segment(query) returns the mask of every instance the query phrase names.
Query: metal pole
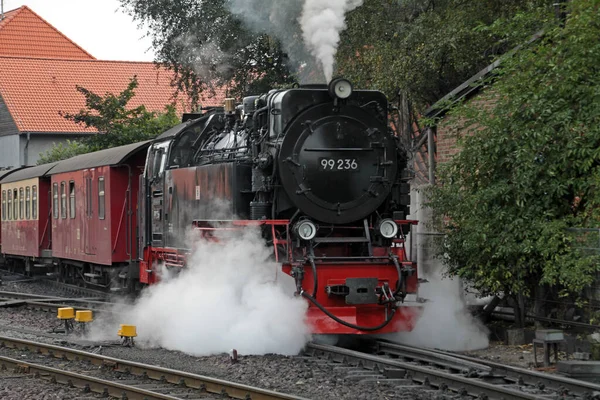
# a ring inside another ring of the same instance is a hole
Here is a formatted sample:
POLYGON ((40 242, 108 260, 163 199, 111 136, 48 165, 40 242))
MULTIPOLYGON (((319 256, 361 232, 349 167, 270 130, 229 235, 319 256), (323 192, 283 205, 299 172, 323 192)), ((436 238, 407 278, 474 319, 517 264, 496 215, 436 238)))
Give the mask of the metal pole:
POLYGON ((3 0, 0 0, 0 20, 4 19, 3 2, 3 0))
POLYGON ((435 184, 435 153, 434 128, 428 126, 428 148, 429 170, 429 184, 435 184))

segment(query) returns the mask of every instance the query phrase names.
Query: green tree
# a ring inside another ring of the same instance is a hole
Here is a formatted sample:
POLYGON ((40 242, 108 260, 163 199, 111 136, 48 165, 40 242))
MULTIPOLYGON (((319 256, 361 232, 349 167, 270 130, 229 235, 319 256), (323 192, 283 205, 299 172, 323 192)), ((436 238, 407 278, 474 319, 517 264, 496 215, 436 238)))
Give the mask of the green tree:
POLYGON ((78 140, 67 140, 66 143, 59 142, 58 144, 54 143, 52 148, 41 154, 37 162, 37 165, 54 162, 70 158, 80 154, 84 154, 90 152, 90 150, 82 141, 78 140))
POLYGON ((337 59, 339 72, 353 81, 359 87, 376 88, 385 92, 390 98, 394 98, 399 91, 405 94, 415 106, 418 112, 423 111, 495 59, 541 27, 548 11, 546 0, 494 0, 484 1, 444 0, 365 0, 363 5, 348 14, 347 19, 348 28, 343 32, 337 59), (538 18, 526 18, 517 31, 514 27, 502 31, 487 29, 494 24, 506 24, 524 10, 538 18))
POLYGON ((80 154, 152 139, 180 122, 173 105, 167 105, 164 112, 159 113, 147 110, 144 105, 133 108, 128 107, 128 103, 135 95, 135 89, 139 86, 135 75, 130 81, 126 89, 117 95, 106 93, 103 97, 85 88, 77 86, 77 91, 84 95, 86 108, 75 114, 67 113, 60 113, 63 117, 87 128, 95 128, 100 133, 75 141, 68 141, 66 145, 61 144, 55 145, 41 157, 38 163, 56 161, 80 154))
POLYGON ((460 142, 461 152, 439 170, 440 184, 429 190, 430 205, 439 218, 437 226, 445 232, 439 251, 451 273, 469 281, 484 294, 505 293, 517 298, 538 293, 541 287, 550 286, 563 293, 578 293, 592 282, 598 269, 598 255, 583 253, 580 245, 566 229, 573 227, 597 227, 599 219, 600 141, 600 0, 573 0, 568 4, 569 12, 565 24, 548 23, 541 39, 521 49, 502 62, 487 93, 497 100, 493 111, 469 103, 452 111, 451 116, 458 121, 466 121, 460 142))
POLYGON ((153 40, 157 61, 173 71, 175 75, 174 80, 179 90, 189 95, 195 104, 200 104, 200 94, 207 90, 209 94, 213 85, 228 85, 232 95, 239 97, 249 93, 262 93, 275 86, 292 83, 295 79, 288 67, 287 56, 282 49, 281 43, 274 35, 270 35, 264 30, 257 33, 230 11, 231 0, 121 0, 122 6, 139 21, 147 24, 153 40))

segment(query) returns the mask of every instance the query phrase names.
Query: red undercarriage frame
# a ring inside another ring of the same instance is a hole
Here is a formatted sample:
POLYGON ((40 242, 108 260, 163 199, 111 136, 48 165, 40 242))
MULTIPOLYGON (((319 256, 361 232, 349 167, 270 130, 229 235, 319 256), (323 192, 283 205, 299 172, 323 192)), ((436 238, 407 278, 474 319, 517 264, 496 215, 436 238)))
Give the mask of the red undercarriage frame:
MULTIPOLYGON (((282 271, 295 278, 298 290, 296 294, 304 296, 308 302, 307 320, 314 334, 378 334, 412 330, 420 314, 421 308, 416 305, 408 305, 401 301, 406 294, 416 294, 418 283, 416 264, 408 260, 404 235, 394 239, 391 247, 372 247, 368 257, 349 257, 346 253, 350 244, 342 241, 325 241, 317 246, 319 253, 310 254, 296 242, 291 234, 292 227, 288 220, 238 220, 234 221, 194 221, 194 228, 204 236, 210 237, 218 230, 240 229, 246 226, 261 226, 269 229, 276 260, 282 264, 282 271), (313 266, 316 271, 318 285, 315 292, 313 266)), ((158 282, 157 274, 152 268, 162 262, 168 267, 185 267, 187 254, 175 248, 145 247, 140 266, 140 282, 150 284, 158 282)), ((395 221, 399 225, 417 225, 416 220, 395 221)), ((344 229, 364 229, 362 226, 344 229)))

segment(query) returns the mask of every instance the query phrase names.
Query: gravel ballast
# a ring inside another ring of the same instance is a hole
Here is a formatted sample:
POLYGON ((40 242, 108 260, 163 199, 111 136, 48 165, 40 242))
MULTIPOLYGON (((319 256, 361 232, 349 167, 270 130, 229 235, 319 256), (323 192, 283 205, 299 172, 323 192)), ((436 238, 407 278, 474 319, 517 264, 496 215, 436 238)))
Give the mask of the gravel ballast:
MULTIPOLYGON (((95 343, 87 341, 77 334, 48 333, 60 323, 53 313, 19 307, 14 308, 0 308, 0 330, 2 335, 75 348, 117 358, 125 359, 222 379, 271 390, 321 400, 338 399, 427 399, 440 398, 438 392, 403 386, 400 390, 394 385, 384 380, 364 383, 350 377, 349 371, 340 364, 336 365, 309 357, 275 355, 253 356, 239 355, 237 363, 232 362, 228 354, 197 357, 160 348, 143 348, 141 344, 133 348, 120 346, 116 331, 114 342, 95 343)), ((2 290, 8 290, 24 292, 29 283, 21 283, 8 289, 6 282, 2 290)), ((59 291, 46 288, 41 294, 52 296, 64 296, 59 291)), ((31 282, 32 286, 38 286, 36 282, 31 282)))

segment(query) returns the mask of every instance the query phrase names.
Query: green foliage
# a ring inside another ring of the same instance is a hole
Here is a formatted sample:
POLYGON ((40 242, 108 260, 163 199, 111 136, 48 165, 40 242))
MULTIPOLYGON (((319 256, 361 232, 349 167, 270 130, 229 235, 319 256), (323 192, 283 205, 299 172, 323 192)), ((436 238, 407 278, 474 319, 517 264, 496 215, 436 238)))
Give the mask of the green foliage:
POLYGON ((83 87, 77 86, 77 90, 85 96, 86 108, 75 114, 61 113, 63 117, 87 128, 96 128, 100 133, 75 141, 67 141, 67 145, 60 144, 55 145, 40 158, 37 164, 65 159, 80 154, 152 139, 180 122, 173 105, 167 105, 164 112, 160 113, 148 111, 143 105, 133 108, 127 107, 128 103, 135 95, 135 90, 138 86, 137 78, 134 76, 124 91, 117 95, 106 93, 103 97, 83 87))
POLYGON ((439 217, 438 225, 446 234, 441 241, 440 253, 452 273, 468 280, 484 293, 531 294, 540 284, 546 284, 568 293, 578 293, 593 281, 600 261, 598 252, 585 252, 585 237, 571 234, 568 227, 598 227, 600 170, 600 65, 600 0, 572 0, 569 4, 569 13, 564 27, 548 21, 543 37, 516 52, 502 63, 492 89, 496 103, 492 111, 473 102, 453 110, 448 121, 469 121, 468 133, 460 137, 461 152, 440 169, 440 184, 429 191, 430 205, 439 217))
POLYGON ((287 66, 285 54, 279 41, 265 32, 255 33, 236 16, 232 14, 228 5, 231 0, 120 0, 122 4, 130 14, 140 21, 148 24, 150 34, 153 40, 157 61, 174 71, 177 88, 190 96, 195 105, 200 103, 200 96, 203 91, 209 91, 214 84, 230 86, 231 94, 240 97, 249 93, 255 94, 264 92, 274 86, 291 83, 295 80, 287 66))
POLYGON ((60 142, 58 144, 54 143, 52 148, 41 154, 37 162, 38 165, 54 162, 66 159, 73 157, 77 155, 86 153, 90 151, 88 147, 79 140, 67 140, 66 143, 60 142))
POLYGON ((421 112, 493 61, 496 56, 504 53, 540 28, 549 13, 546 0, 493 0, 487 1, 441 0, 365 0, 364 5, 348 14, 348 27, 343 33, 337 60, 340 73, 354 81, 357 87, 368 87, 383 90, 392 99, 399 91, 405 93, 421 112), (509 30, 497 30, 492 27, 506 25, 509 21, 511 25, 509 30))

